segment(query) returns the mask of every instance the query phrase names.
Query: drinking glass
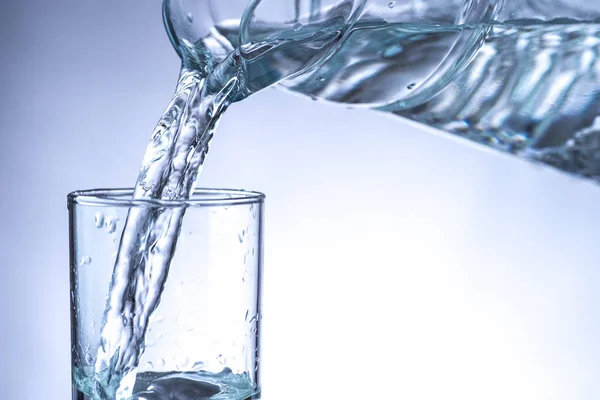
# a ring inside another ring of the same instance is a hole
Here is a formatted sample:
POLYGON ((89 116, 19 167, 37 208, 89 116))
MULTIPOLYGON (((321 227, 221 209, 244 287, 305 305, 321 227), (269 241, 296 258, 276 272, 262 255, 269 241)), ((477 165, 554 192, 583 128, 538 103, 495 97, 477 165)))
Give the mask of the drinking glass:
POLYGON ((130 232, 123 232, 128 213, 138 211, 164 213, 177 211, 183 216, 174 253, 158 305, 150 317, 130 393, 126 396, 117 393, 116 400, 129 399, 149 400, 170 398, 180 400, 219 399, 236 400, 259 399, 261 395, 260 346, 264 194, 249 191, 201 189, 195 191, 189 200, 173 201, 149 200, 132 200, 132 190, 109 189, 73 192, 68 197, 70 236, 71 314, 73 400, 112 400, 115 395, 102 393, 100 372, 96 364, 98 351, 103 344, 102 330, 109 292, 114 286, 113 272, 121 238, 130 232))

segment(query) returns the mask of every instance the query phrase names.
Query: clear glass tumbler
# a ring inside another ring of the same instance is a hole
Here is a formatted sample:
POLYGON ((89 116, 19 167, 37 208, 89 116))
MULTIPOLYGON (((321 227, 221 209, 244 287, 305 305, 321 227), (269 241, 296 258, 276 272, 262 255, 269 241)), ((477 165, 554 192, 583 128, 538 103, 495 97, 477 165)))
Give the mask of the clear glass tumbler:
POLYGON ((159 400, 167 399, 188 400, 217 399, 238 400, 257 399, 261 398, 260 365, 260 341, 264 195, 256 192, 229 190, 198 189, 188 201, 132 200, 132 190, 111 189, 73 192, 68 197, 70 237, 71 311, 73 400, 159 400), (97 361, 99 350, 104 344, 105 311, 115 279, 113 272, 127 215, 136 211, 140 212, 175 213, 183 216, 176 245, 158 305, 150 316, 139 349, 137 367, 126 375, 130 382, 125 391, 110 392, 99 382, 108 381, 114 370, 99 370, 97 361))

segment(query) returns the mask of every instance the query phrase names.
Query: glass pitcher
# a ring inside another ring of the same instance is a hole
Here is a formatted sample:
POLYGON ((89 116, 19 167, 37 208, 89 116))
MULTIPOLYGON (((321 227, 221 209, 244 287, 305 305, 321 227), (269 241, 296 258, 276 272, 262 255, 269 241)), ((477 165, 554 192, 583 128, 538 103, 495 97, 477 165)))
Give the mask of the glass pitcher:
POLYGON ((570 173, 598 180, 600 176, 600 122, 598 118, 600 103, 600 3, 581 0, 550 1, 442 0, 429 1, 419 0, 313 0, 309 1, 253 0, 163 0, 164 19, 171 41, 188 68, 212 68, 236 51, 245 69, 247 95, 273 84, 322 100, 390 112, 505 151, 548 164, 570 173))

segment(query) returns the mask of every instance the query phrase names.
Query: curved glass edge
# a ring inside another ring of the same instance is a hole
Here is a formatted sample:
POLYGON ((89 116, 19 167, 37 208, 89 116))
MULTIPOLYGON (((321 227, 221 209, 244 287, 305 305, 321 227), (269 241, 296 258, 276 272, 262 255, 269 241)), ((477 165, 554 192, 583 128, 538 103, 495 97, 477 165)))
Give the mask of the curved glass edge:
POLYGON ((252 204, 258 204, 263 203, 266 197, 263 193, 254 191, 230 189, 215 189, 201 188, 194 190, 190 199, 173 200, 153 199, 133 199, 133 189, 129 188, 122 189, 100 189, 80 190, 72 192, 67 195, 67 202, 69 207, 74 205, 93 206, 122 207, 156 207, 165 208, 198 207, 226 206, 252 204))

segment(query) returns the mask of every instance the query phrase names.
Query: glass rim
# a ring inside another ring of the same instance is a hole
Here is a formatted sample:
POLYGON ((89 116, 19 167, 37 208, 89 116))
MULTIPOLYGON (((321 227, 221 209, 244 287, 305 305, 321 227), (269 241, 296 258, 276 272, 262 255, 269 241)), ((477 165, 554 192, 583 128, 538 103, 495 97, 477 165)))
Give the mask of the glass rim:
POLYGON ((194 190, 190 199, 173 200, 155 199, 132 199, 134 188, 112 188, 108 189, 90 189, 73 191, 67 195, 67 201, 69 208, 73 205, 119 207, 152 207, 159 208, 204 207, 255 204, 263 203, 266 197, 264 193, 240 189, 224 189, 198 188, 194 190))

